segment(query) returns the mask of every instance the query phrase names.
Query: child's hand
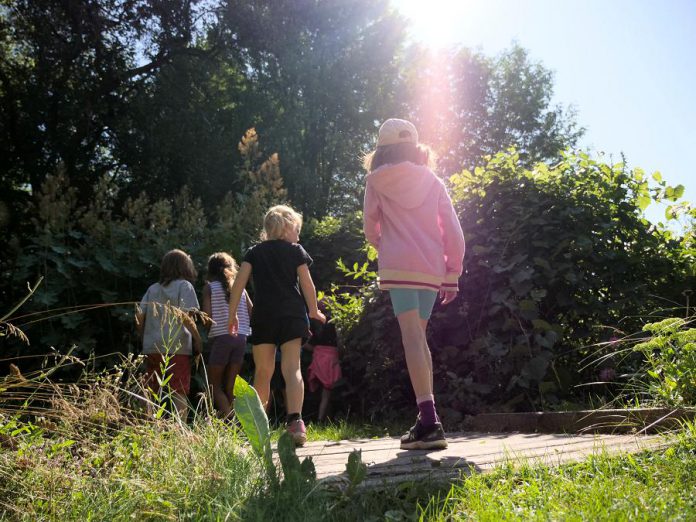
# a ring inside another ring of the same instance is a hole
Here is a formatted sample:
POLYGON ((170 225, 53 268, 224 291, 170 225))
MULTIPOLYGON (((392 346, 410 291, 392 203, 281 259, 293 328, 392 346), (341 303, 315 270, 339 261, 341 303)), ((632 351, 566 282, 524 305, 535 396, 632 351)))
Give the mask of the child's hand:
POLYGON ((441 303, 442 305, 446 305, 453 301, 456 297, 458 292, 456 291, 458 290, 440 290, 439 293, 441 299, 441 303))
POLYGON ((228 325, 228 330, 231 335, 235 335, 238 333, 239 323, 238 317, 236 313, 232 316, 231 314, 228 325))
POLYGON ((326 318, 324 314, 319 310, 314 311, 316 312, 312 312, 308 315, 310 319, 314 319, 319 321, 323 324, 326 323, 326 318))

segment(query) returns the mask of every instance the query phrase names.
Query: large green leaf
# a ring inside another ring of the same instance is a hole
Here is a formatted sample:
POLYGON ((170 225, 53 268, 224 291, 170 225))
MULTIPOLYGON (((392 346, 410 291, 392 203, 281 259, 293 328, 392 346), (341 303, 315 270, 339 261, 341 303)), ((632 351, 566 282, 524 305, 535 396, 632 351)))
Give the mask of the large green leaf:
POLYGON ((237 376, 234 386, 235 404, 235 413, 241 424, 243 430, 256 454, 263 459, 267 469, 273 468, 272 453, 270 441, 270 431, 268 419, 256 390, 252 387, 241 377, 237 376))

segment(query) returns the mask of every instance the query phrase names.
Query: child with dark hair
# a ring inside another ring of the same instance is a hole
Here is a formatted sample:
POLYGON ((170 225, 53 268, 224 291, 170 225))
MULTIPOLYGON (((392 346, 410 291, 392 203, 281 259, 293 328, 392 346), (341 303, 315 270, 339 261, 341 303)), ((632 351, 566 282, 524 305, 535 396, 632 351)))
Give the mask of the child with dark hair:
POLYGON ((448 446, 441 423, 436 412, 433 391, 433 375, 431 354, 426 339, 426 330, 431 311, 439 292, 443 305, 452 302, 457 294, 465 247, 462 229, 444 184, 432 171, 433 157, 429 149, 419 142, 417 130, 411 122, 400 119, 388 119, 380 126, 376 150, 364 157, 364 165, 367 171, 364 201, 364 231, 367 239, 378 251, 379 288, 389 291, 392 305, 400 327, 407 365, 419 412, 416 423, 401 439, 401 449, 442 449, 448 446))
POLYGON ((223 252, 217 252, 208 258, 207 282, 203 290, 202 309, 213 321, 208 334, 208 344, 209 348, 207 368, 208 377, 212 391, 214 404, 222 418, 228 418, 231 412, 234 399, 234 383, 242 367, 246 346, 247 337, 251 332, 249 320, 253 305, 245 289, 236 311, 239 321, 238 334, 232 335, 228 332, 230 292, 238 270, 236 262, 232 256, 223 252))
POLYGON ((193 285, 197 276, 196 271, 190 256, 178 248, 165 253, 161 263, 159 281, 149 287, 142 299, 136 317, 136 326, 143 340, 143 353, 146 357, 146 385, 156 393, 159 389, 159 384, 170 374, 169 386, 171 387, 173 402, 181 418, 186 420, 188 412, 187 396, 190 390, 192 359, 193 352, 200 356, 201 350, 201 339, 194 321, 189 313, 195 311, 200 307, 193 285))

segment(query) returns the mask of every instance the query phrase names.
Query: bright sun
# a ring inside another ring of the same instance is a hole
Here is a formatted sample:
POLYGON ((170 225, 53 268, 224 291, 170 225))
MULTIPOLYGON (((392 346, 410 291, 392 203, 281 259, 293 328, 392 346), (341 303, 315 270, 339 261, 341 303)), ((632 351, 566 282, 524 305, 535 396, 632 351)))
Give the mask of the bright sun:
POLYGON ((410 21, 413 38, 432 47, 439 47, 448 45, 457 40, 459 35, 466 25, 466 21, 472 17, 476 11, 481 9, 483 2, 474 0, 393 0, 393 5, 410 21))

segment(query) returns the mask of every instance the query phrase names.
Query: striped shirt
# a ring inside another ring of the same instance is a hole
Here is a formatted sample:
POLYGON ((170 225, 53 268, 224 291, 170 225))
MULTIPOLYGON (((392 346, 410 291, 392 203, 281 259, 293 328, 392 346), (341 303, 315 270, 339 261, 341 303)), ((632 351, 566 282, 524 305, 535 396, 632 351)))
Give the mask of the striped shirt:
MULTIPOLYGON (((209 285, 211 292, 211 299, 212 319, 214 323, 210 330, 208 337, 213 337, 228 334, 229 307, 225 297, 225 291, 221 282, 217 281, 210 281, 209 285)), ((238 333, 244 335, 249 336, 251 332, 249 316, 247 305, 246 290, 244 290, 237 310, 237 314, 239 321, 239 326, 238 333)))

